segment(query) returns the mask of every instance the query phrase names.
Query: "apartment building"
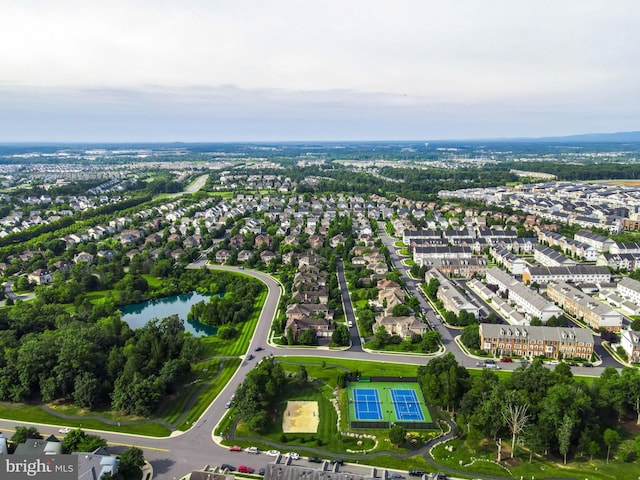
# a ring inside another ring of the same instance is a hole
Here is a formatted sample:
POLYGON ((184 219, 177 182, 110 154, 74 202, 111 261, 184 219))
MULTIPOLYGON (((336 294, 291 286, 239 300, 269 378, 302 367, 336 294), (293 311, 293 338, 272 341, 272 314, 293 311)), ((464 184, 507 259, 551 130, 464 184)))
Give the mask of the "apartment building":
POLYGON ((626 298, 637 304, 640 304, 640 281, 628 277, 624 277, 617 285, 616 290, 618 294, 624 298, 626 298))
POLYGON ((616 332, 621 330, 623 319, 623 315, 576 288, 564 282, 547 285, 547 295, 561 306, 563 310, 588 324, 595 330, 602 328, 607 330, 616 332))
POLYGON ((437 247, 425 246, 416 246, 413 251, 413 260, 420 266, 422 266, 425 259, 430 258, 471 258, 473 254, 472 250, 468 247, 452 246, 437 247))
POLYGON ((435 269, 430 269, 425 275, 427 284, 431 278, 436 278, 440 284, 437 294, 437 298, 441 301, 445 309, 459 315, 463 310, 473 315, 478 318, 480 314, 480 308, 476 305, 462 292, 456 288, 454 284, 445 277, 442 273, 435 269))
POLYGON ((483 257, 472 257, 470 258, 428 258, 423 260, 423 265, 430 269, 435 268, 448 277, 456 277, 471 278, 475 275, 482 276, 486 275, 487 265, 487 260, 483 257))
POLYGON ((482 323, 479 328, 481 348, 494 355, 513 355, 525 357, 537 357, 541 356, 558 359, 579 357, 587 360, 591 357, 594 347, 594 342, 592 334, 588 329, 538 326, 521 326, 490 324, 482 323))
POLYGON ((603 266, 575 264, 577 265, 550 267, 527 267, 523 274, 523 279, 524 283, 544 283, 564 281, 570 281, 578 283, 592 283, 596 284, 607 283, 611 282, 611 275, 608 268, 603 266))
POLYGON ((561 309, 545 298, 527 287, 500 269, 495 267, 487 270, 486 280, 487 284, 492 284, 497 286, 499 292, 507 292, 509 301, 516 306, 519 311, 524 314, 528 321, 534 318, 538 318, 544 322, 554 316, 558 317, 563 313, 561 309))
POLYGON ((554 266, 575 265, 576 263, 574 260, 570 259, 563 254, 549 247, 541 246, 534 250, 534 258, 540 265, 550 267, 554 266))
POLYGON ((600 253, 604 253, 609 252, 610 247, 614 244, 613 240, 607 237, 599 235, 587 230, 580 230, 574 235, 574 239, 586 244, 590 245, 596 249, 600 253))

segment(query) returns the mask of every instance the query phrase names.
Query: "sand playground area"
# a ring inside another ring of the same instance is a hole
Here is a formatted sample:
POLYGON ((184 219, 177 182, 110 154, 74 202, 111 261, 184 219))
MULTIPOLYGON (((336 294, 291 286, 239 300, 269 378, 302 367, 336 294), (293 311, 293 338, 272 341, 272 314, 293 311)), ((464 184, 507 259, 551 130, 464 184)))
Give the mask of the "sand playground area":
POLYGON ((318 401, 288 401, 286 409, 283 416, 283 433, 317 433, 319 422, 318 401))

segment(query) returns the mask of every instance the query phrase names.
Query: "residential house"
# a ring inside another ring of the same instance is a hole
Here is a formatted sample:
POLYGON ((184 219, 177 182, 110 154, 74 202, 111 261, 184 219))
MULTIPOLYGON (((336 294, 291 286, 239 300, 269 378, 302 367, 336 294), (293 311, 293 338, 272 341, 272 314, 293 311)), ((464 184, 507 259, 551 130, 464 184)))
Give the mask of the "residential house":
POLYGON ((231 252, 225 249, 221 249, 216 252, 215 259, 216 257, 216 263, 223 264, 227 262, 231 256, 231 252))
POLYGON ((269 265, 277 256, 274 252, 267 250, 264 251, 259 254, 261 260, 265 265, 269 265))
POLYGON ((375 332, 380 326, 384 327, 389 335, 397 335, 404 339, 412 337, 414 335, 422 335, 428 331, 429 329, 425 323, 419 320, 414 316, 401 317, 383 316, 376 320, 374 327, 373 326, 375 332))
POLYGON ((640 332, 629 330, 623 330, 620 337, 620 344, 627 354, 630 363, 640 363, 640 332))
POLYGON ((80 252, 74 256, 74 263, 84 262, 88 264, 92 264, 93 262, 94 256, 91 254, 87 252, 80 252))
POLYGON ((37 285, 49 285, 52 281, 52 277, 51 273, 47 270, 43 269, 36 269, 36 270, 27 275, 28 281, 37 285))

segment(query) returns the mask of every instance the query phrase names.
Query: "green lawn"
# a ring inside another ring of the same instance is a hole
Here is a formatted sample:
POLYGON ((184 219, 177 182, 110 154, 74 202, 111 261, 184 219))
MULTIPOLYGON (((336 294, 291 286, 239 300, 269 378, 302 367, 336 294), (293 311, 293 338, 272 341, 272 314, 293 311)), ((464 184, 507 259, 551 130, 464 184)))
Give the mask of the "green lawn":
POLYGON ((302 385, 295 384, 289 386, 282 394, 280 401, 275 407, 276 412, 270 412, 270 421, 266 432, 260 434, 247 428, 246 424, 240 423, 237 428, 236 432, 237 436, 256 438, 252 445, 259 443, 259 439, 263 438, 273 442, 304 447, 316 448, 320 446, 324 449, 337 452, 343 452, 342 443, 335 435, 337 414, 325 392, 312 384, 302 385), (286 409, 286 402, 296 400, 317 401, 320 421, 317 433, 296 434, 292 433, 283 434, 282 427, 283 413, 286 409))
POLYGON ((154 289, 162 286, 162 279, 148 274, 143 274, 142 276, 147 282, 150 288, 154 289))
MULTIPOLYGON (((74 428, 80 428, 119 432, 158 437, 168 436, 171 432, 164 425, 150 421, 142 423, 126 424, 127 419, 118 416, 122 421, 120 426, 109 424, 97 419, 86 417, 87 413, 78 411, 79 418, 73 419, 64 419, 52 413, 49 413, 36 406, 23 406, 19 407, 0 407, 0 418, 19 421, 30 421, 30 422, 47 424, 55 426, 66 426, 74 428)), ((94 412, 93 415, 107 418, 114 416, 109 412, 94 412)), ((56 410, 66 410, 57 408, 56 410)))
MULTIPOLYGON (((202 391, 198 391, 195 397, 195 401, 176 427, 177 430, 187 430, 201 415, 227 384, 241 363, 241 359, 226 359, 222 370, 212 383, 206 386, 202 391)), ((182 400, 183 407, 176 406, 175 408, 170 409, 167 413, 171 414, 170 418, 175 418, 185 412, 187 398, 182 400)))
POLYGON ((86 298, 93 304, 99 304, 103 303, 105 298, 110 294, 117 303, 119 296, 115 290, 110 289, 108 290, 102 290, 90 292, 86 293, 86 298))
MULTIPOLYGON (((587 458, 577 458, 569 457, 568 462, 565 466, 560 458, 554 458, 555 463, 550 461, 542 461, 541 457, 534 456, 533 461, 529 465, 529 453, 523 450, 517 450, 515 459, 507 461, 508 466, 499 465, 495 463, 497 452, 496 443, 485 440, 470 445, 460 440, 455 440, 446 444, 454 447, 453 451, 445 450, 445 445, 440 445, 434 449, 434 457, 439 463, 457 469, 461 468, 469 472, 469 476, 495 475, 513 478, 533 478, 537 479, 552 478, 570 478, 596 480, 636 480, 640 474, 640 466, 637 462, 631 463, 624 463, 613 458, 606 465, 606 448, 604 444, 600 456, 591 461, 587 458)), ((508 459, 509 439, 503 439, 503 461, 508 459)))
POLYGON ((330 388, 334 388, 339 374, 346 371, 360 371, 361 375, 366 376, 398 376, 415 377, 417 374, 417 366, 398 363, 368 362, 358 360, 338 359, 332 358, 324 360, 314 357, 299 357, 289 356, 285 358, 278 358, 278 362, 282 365, 284 369, 293 372, 297 370, 298 365, 302 364, 306 367, 309 377, 317 378, 326 383, 330 388))
POLYGON ((248 321, 236 326, 239 331, 238 337, 232 342, 220 339, 216 336, 201 337, 202 343, 204 350, 202 358, 208 358, 216 356, 238 356, 246 353, 260 316, 261 311, 267 296, 267 292, 265 290, 256 300, 253 314, 248 321))
POLYGON ((415 343, 409 344, 404 341, 398 344, 386 344, 383 348, 379 349, 373 349, 372 344, 375 342, 373 341, 365 342, 363 346, 366 348, 387 352, 413 353, 419 354, 423 354, 422 350, 421 343, 415 343), (406 347, 409 346, 410 348, 406 347))

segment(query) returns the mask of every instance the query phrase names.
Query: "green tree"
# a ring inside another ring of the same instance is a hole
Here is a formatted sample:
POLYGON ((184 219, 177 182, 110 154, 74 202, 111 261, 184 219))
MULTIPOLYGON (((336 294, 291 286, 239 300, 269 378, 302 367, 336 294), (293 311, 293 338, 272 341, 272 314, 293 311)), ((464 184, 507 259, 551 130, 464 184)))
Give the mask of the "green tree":
POLYGON ((480 345, 479 324, 475 323, 467 326, 463 329, 460 337, 460 341, 470 350, 480 350, 480 345))
POLYGON ((440 282, 435 278, 431 278, 428 283, 425 289, 428 297, 433 301, 436 301, 438 289, 440 285, 440 282))
POLYGON ((74 402, 79 406, 90 409, 93 408, 101 397, 101 386, 97 377, 92 372, 85 371, 77 376, 75 380, 73 394, 74 402))
POLYGON ((440 332, 436 330, 431 330, 422 335, 421 345, 421 349, 423 353, 432 353, 438 350, 440 345, 441 337, 442 337, 440 332))
POLYGON ((20 443, 24 443, 28 438, 38 439, 42 437, 37 428, 33 426, 27 427, 20 426, 16 426, 15 431, 10 440, 14 444, 20 443))
POLYGON ((339 346, 348 346, 350 343, 350 334, 349 330, 347 326, 343 324, 338 324, 332 334, 332 343, 339 346))
POLYGON ((303 365, 299 365, 295 377, 298 382, 302 383, 306 383, 308 380, 308 373, 305 366, 303 365))
POLYGON ((376 330, 373 343, 373 348, 378 348, 376 349, 382 348, 386 345, 389 339, 389 335, 386 329, 382 324, 376 330))
POLYGON ((391 311, 392 316, 397 317, 402 317, 411 315, 412 312, 409 306, 405 304, 396 304, 392 309, 392 313, 391 311))
POLYGON ((524 437, 524 442, 529 450, 529 464, 531 464, 532 460, 534 454, 538 454, 542 453, 544 449, 545 443, 542 436, 542 431, 534 426, 529 427, 525 432, 524 437))
POLYGON ((312 329, 308 329, 298 334, 298 343, 305 345, 317 345, 317 337, 316 332, 312 329))
POLYGON ((609 463, 610 454, 611 448, 616 446, 620 442, 621 438, 620 434, 616 430, 608 428, 604 431, 603 438, 604 443, 607 445, 607 463, 609 463))
POLYGON ((127 477, 143 467, 145 463, 144 455, 141 449, 135 447, 131 447, 124 451, 119 457, 120 464, 119 468, 125 477, 127 477))
POLYGON ((630 324, 630 329, 633 331, 640 331, 640 318, 635 318, 630 324))
POLYGON ((400 425, 393 425, 389 432, 389 439, 393 445, 399 446, 403 444, 406 440, 406 436, 407 432, 405 427, 400 425))
POLYGON ((573 431, 574 424, 574 420, 570 416, 565 414, 563 420, 558 429, 558 439, 559 451, 563 456, 563 463, 566 464, 567 455, 569 451, 571 444, 571 438, 573 431))
POLYGON ((588 445, 588 453, 590 456, 590 460, 593 460, 593 457, 599 453, 601 448, 600 443, 594 440, 591 440, 588 445))

